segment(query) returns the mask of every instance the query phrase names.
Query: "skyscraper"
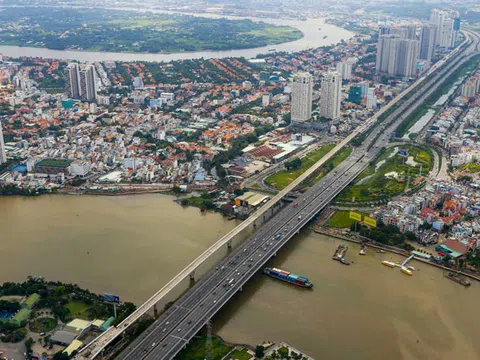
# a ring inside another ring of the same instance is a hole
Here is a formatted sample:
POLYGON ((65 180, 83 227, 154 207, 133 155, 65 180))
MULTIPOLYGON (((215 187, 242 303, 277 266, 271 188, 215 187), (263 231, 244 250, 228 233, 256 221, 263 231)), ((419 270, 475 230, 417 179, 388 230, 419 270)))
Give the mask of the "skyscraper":
POLYGON ((335 72, 328 72, 323 78, 321 86, 320 109, 320 116, 324 117, 328 119, 335 119, 340 116, 341 96, 341 78, 339 72, 333 71, 335 72))
POLYGON ((67 67, 66 67, 64 71, 65 83, 66 92, 68 97, 74 99, 80 99, 80 80, 79 65, 76 63, 69 63, 67 67))
POLYGON ((69 63, 64 72, 65 80, 65 85, 67 96, 73 99, 81 99, 82 101, 95 102, 97 94, 96 87, 96 73, 94 65, 86 65, 81 68, 78 63, 69 63))
POLYGON ((424 24, 421 29, 420 36, 420 49, 419 58, 423 60, 431 61, 433 57, 434 53, 435 44, 436 26, 429 24, 424 24))
POLYGON ((95 67, 92 65, 86 65, 80 72, 80 93, 82 101, 95 102, 97 94, 96 87, 96 76, 95 67))
POLYGON ((380 35, 377 45, 377 54, 376 67, 377 73, 382 73, 391 76, 413 77, 416 73, 416 64, 419 54, 419 40, 415 40, 401 37, 397 34, 388 34, 384 35, 380 35))
POLYGON ((304 123, 309 120, 310 120, 312 112, 312 103, 313 81, 313 77, 309 73, 301 72, 294 75, 293 79, 292 88, 292 98, 291 119, 292 123, 304 123))
POLYGON ((452 48, 455 44, 456 38, 455 21, 458 17, 458 13, 459 12, 455 11, 436 9, 431 10, 430 23, 436 27, 435 45, 442 48, 452 48))
POLYGON ((3 132, 1 122, 0 123, 0 165, 6 162, 7 161, 6 154, 5 146, 4 141, 3 132))

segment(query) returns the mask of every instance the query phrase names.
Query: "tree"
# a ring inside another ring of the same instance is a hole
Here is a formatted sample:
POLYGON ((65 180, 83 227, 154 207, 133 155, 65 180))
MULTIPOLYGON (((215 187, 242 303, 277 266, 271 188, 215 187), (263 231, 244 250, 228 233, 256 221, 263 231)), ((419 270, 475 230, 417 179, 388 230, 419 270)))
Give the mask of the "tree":
POLYGON ((262 358, 265 354, 265 350, 264 346, 258 345, 257 345, 255 349, 255 356, 258 358, 262 358))
POLYGON ((25 344, 26 351, 27 355, 30 355, 32 352, 32 347, 34 343, 34 341, 31 337, 27 339, 24 344, 25 344))
POLYGON ((64 352, 62 351, 58 351, 60 352, 55 353, 53 357, 54 360, 69 360, 69 356, 64 352))
POLYGON ((290 161, 285 163, 285 166, 288 171, 290 171, 295 170, 300 168, 302 164, 302 160, 298 158, 296 158, 290 161))

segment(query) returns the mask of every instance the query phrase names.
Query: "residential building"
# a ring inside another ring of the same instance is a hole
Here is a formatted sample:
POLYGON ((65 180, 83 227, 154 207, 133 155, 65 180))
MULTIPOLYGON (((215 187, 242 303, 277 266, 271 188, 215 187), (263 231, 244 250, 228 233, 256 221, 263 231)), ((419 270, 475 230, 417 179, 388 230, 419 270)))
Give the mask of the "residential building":
POLYGON ((337 63, 337 64, 336 68, 340 75, 343 80, 350 80, 352 75, 352 70, 353 64, 351 61, 347 60, 347 61, 337 63))
POLYGON ((376 67, 377 73, 382 73, 391 76, 414 77, 416 73, 416 65, 419 55, 419 40, 406 39, 402 38, 397 34, 388 34, 384 35, 380 35, 377 45, 377 58, 376 67))
POLYGON ((270 93, 264 93, 262 96, 262 105, 264 108, 269 106, 272 101, 272 94, 270 93))
POLYGON ((375 92, 373 88, 369 88, 367 94, 366 101, 366 105, 368 109, 372 110, 376 109, 377 105, 377 98, 375 94, 375 92))
POLYGON ((133 85, 135 89, 139 89, 144 88, 144 83, 142 77, 135 77, 133 81, 133 85))
POLYGON ((467 80, 462 86, 461 91, 461 95, 466 97, 470 97, 471 98, 476 96, 478 88, 478 82, 474 80, 467 80))
POLYGON ((458 12, 449 10, 433 9, 431 12, 430 23, 436 27, 435 45, 442 48, 451 48, 454 46, 456 39, 458 30, 455 30, 455 28, 459 28, 459 21, 457 20, 459 16, 458 12))
POLYGON ((82 101, 92 102, 96 101, 97 94, 96 85, 96 73, 94 65, 86 65, 80 72, 80 96, 82 101))
POLYGON ((3 131, 2 126, 0 121, 0 165, 6 162, 7 161, 6 154, 5 146, 4 142, 3 131))
POLYGON ((292 97, 291 116, 291 120, 293 124, 298 123, 304 123, 310 120, 312 112, 312 103, 313 81, 313 77, 309 73, 301 72, 294 75, 293 79, 292 88, 292 97))
POLYGON ((436 26, 429 24, 424 24, 421 29, 420 36, 420 48, 419 59, 430 61, 432 60, 434 54, 435 44, 436 26))
POLYGON ((321 89, 320 106, 320 116, 324 117, 328 119, 336 119, 340 116, 341 96, 341 78, 339 72, 333 71, 335 72, 328 72, 324 77, 322 81, 321 89))
POLYGON ((66 92, 68 97, 74 99, 80 99, 81 90, 80 89, 80 72, 78 63, 69 63, 67 67, 65 68, 64 72, 65 82, 65 86, 66 92))

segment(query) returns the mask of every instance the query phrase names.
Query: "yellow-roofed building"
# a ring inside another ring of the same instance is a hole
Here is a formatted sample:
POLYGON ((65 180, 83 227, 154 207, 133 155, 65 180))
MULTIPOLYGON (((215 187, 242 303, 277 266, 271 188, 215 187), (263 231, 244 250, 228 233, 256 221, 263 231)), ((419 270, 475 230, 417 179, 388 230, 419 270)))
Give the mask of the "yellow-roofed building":
POLYGON ((74 351, 78 351, 82 346, 83 344, 84 343, 78 340, 74 340, 63 352, 65 352, 69 357, 74 351))

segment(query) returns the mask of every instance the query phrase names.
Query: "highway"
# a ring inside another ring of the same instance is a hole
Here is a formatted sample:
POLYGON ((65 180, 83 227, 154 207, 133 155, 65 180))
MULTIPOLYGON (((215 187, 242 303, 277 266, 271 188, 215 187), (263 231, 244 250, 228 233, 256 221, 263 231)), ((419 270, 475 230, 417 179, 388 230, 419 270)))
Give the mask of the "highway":
MULTIPOLYGON (((388 125, 375 126, 365 141, 341 164, 303 194, 297 201, 298 205, 290 205, 283 209, 204 276, 142 334, 136 339, 119 355, 118 359, 172 359, 221 307, 288 241, 344 188, 358 176, 378 154, 387 143, 390 134, 402 120, 401 114, 407 113, 423 102, 429 92, 441 85, 441 80, 464 63, 467 59, 464 55, 471 56, 477 48, 478 38, 474 37, 467 47, 454 50, 448 57, 435 65, 429 73, 431 74, 452 59, 424 84, 426 76, 422 77, 345 139, 340 142, 332 151, 283 191, 273 198, 266 206, 272 206, 303 181, 351 141, 356 136, 376 124, 378 117, 398 102, 412 90, 421 87, 415 94, 405 101, 383 122, 388 125)), ((94 358, 112 341, 157 302, 161 299, 172 284, 171 282, 139 308, 140 310, 117 327, 110 329, 86 347, 77 358, 94 358)), ((190 273, 195 267, 189 265, 175 280, 182 279, 190 273)), ((194 261, 202 261, 209 256, 207 252, 194 261)), ((220 240, 213 247, 226 244, 220 240)), ((243 224, 252 219, 247 219, 243 224)))

